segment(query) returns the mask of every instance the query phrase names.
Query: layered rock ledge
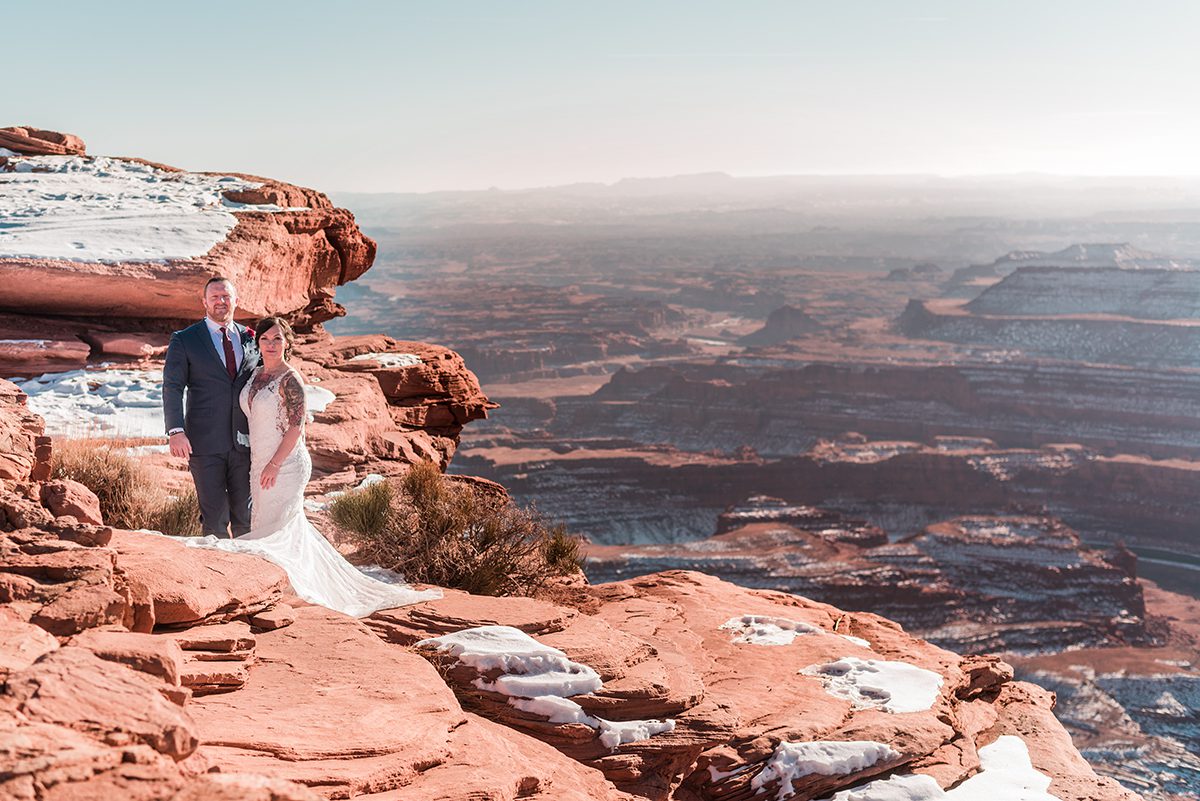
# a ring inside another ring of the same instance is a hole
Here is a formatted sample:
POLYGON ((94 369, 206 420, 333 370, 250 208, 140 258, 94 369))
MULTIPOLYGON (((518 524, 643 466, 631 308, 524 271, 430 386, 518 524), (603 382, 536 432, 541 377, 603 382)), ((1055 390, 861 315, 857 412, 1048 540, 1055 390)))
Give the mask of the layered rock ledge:
POLYGON ((22 431, 31 438, 13 437, 17 458, 0 488, 0 795, 26 799, 304 799, 352 797, 386 799, 700 799, 822 797, 848 788, 871 793, 912 786, 931 798, 953 795, 964 781, 985 792, 1017 774, 1063 801, 1134 797, 1091 771, 1053 716, 1051 695, 1014 679, 1011 667, 993 657, 961 657, 904 633, 894 622, 779 592, 745 589, 696 572, 669 572, 567 593, 557 602, 527 598, 485 598, 449 591, 439 600, 377 613, 364 623, 291 597, 282 571, 256 557, 190 549, 159 535, 81 523, 42 504, 37 424, 15 396, 0 406, 0 430, 22 431), (815 750, 823 770, 800 770, 797 756, 815 750))
POLYGON ((17 221, 0 235, 0 267, 7 276, 0 311, 85 317, 91 320, 174 321, 195 318, 198 308, 198 289, 210 275, 227 275, 239 286, 241 310, 250 318, 281 314, 307 326, 343 313, 333 301, 335 288, 361 275, 373 262, 376 244, 359 230, 350 211, 336 208, 321 192, 240 173, 190 172, 137 159, 88 156, 79 137, 50 132, 0 128, 0 184, 6 188, 0 208, 17 221))

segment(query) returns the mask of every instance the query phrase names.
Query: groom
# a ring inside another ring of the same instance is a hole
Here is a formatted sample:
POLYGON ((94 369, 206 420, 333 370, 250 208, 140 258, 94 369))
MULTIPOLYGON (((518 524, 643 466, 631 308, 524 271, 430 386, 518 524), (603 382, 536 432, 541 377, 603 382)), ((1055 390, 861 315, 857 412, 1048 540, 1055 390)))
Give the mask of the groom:
POLYGON ((250 531, 250 458, 247 420, 239 405, 239 394, 258 360, 252 331, 232 320, 238 295, 231 280, 220 276, 209 279, 203 290, 205 319, 171 335, 164 368, 163 404, 171 455, 187 459, 196 489, 203 531, 218 537, 240 536, 250 531))

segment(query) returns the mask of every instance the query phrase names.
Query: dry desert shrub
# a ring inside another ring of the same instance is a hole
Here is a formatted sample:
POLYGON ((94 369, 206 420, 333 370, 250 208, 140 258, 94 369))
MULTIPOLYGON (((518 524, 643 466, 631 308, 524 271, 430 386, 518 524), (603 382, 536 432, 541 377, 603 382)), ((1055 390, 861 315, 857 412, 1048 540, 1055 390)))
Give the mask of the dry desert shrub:
POLYGON ((97 496, 105 523, 118 528, 134 529, 145 528, 149 524, 151 512, 158 504, 161 493, 149 474, 136 460, 106 440, 92 439, 56 439, 53 444, 52 477, 72 479, 86 486, 97 496))
POLYGON ((53 478, 69 478, 87 486, 98 498, 105 523, 115 527, 129 529, 151 529, 175 536, 195 536, 201 533, 198 505, 194 489, 189 487, 178 497, 167 496, 155 481, 153 475, 135 458, 125 451, 130 442, 96 438, 92 439, 56 439, 53 446, 52 473, 53 478))
POLYGON ((202 534, 198 501, 194 488, 189 486, 179 496, 169 496, 159 504, 151 515, 151 522, 145 527, 173 536, 198 536, 202 534))
POLYGON ((381 482, 342 495, 329 506, 332 520, 355 540, 361 557, 401 573, 410 581, 460 589, 479 595, 529 595, 555 576, 575 574, 580 570, 579 541, 567 535, 561 526, 550 528, 535 512, 517 507, 510 498, 444 477, 432 462, 413 466, 407 474, 393 483, 381 482))

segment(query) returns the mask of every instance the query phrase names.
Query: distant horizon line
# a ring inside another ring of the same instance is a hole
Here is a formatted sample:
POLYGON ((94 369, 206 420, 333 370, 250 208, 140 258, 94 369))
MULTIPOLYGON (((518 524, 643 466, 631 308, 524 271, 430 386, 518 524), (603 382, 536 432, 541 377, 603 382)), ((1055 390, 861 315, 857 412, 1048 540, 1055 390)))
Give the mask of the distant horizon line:
POLYGON ((931 179, 950 182, 971 179, 979 180, 1016 179, 1095 180, 1188 181, 1200 181, 1200 174, 1088 173, 1060 173, 1029 170, 1025 171, 974 173, 896 172, 876 172, 866 173, 832 172, 735 174, 717 170, 653 176, 626 176, 611 182, 579 180, 562 183, 514 187, 489 186, 478 188, 451 188, 420 190, 397 190, 369 191, 342 189, 322 190, 325 194, 372 196, 401 195, 427 195, 461 193, 517 193, 580 187, 615 188, 623 184, 642 182, 665 182, 686 179, 709 178, 737 180, 829 179, 931 179))

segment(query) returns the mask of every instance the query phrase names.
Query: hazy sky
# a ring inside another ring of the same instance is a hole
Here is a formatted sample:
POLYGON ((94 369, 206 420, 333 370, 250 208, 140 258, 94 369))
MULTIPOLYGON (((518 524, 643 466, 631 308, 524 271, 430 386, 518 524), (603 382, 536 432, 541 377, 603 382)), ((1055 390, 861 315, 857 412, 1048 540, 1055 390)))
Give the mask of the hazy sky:
POLYGON ((1199 6, 1194 0, 1125 2, 1098 0, 924 0, 621 1, 323 2, 248 0, 186 3, 109 1, 9 4, 2 15, 0 125, 27 124, 80 134, 95 154, 136 155, 189 168, 258 173, 330 191, 409 191, 532 186, 721 170, 737 175, 928 172, 954 174, 1021 172, 1200 175, 1199 6))

